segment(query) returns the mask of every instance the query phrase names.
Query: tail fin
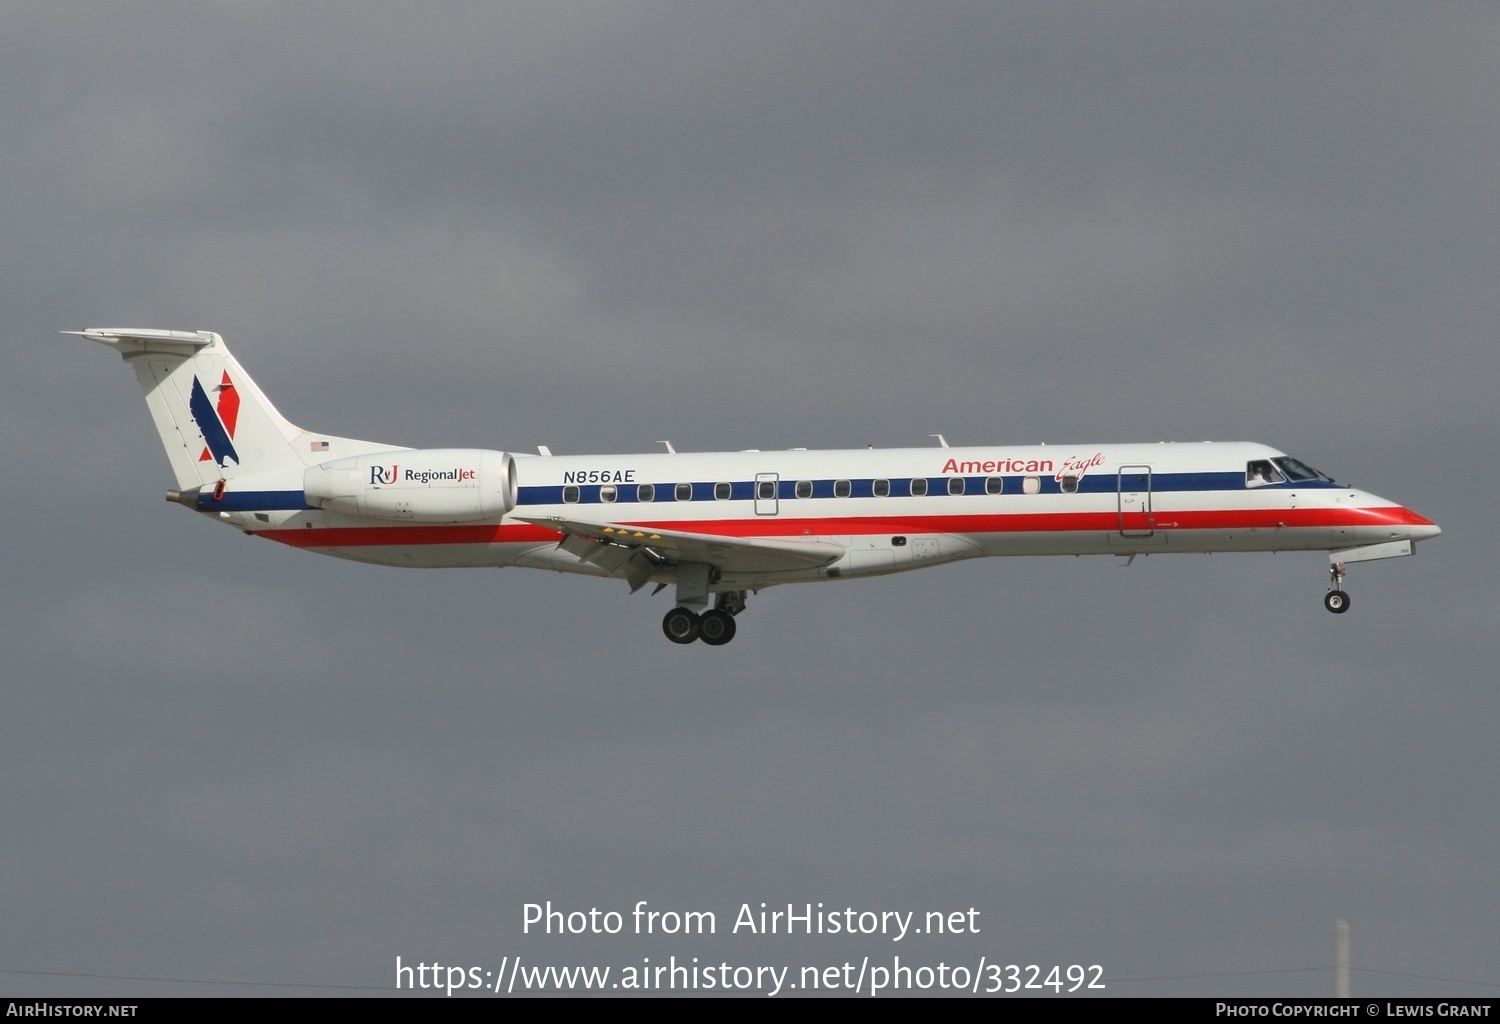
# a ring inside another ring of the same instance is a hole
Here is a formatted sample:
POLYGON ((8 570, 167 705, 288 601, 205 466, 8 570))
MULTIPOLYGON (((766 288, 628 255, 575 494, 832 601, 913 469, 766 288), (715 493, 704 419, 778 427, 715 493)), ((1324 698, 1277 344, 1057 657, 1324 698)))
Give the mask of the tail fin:
POLYGON ((255 480, 262 485, 281 477, 300 490, 304 468, 333 459, 399 448, 392 446, 310 433, 288 422, 246 373, 217 333, 130 329, 91 329, 71 332, 115 349, 134 368, 181 491, 211 488, 220 481, 255 480))

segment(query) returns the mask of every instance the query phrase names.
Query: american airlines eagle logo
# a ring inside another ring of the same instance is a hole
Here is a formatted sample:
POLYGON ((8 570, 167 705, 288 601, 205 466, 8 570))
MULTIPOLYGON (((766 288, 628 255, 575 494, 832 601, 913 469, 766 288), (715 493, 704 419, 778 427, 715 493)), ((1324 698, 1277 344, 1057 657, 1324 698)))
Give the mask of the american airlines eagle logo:
POLYGON ((222 469, 227 459, 232 459, 237 465, 242 462, 233 444, 240 404, 239 396, 227 372, 223 372, 221 383, 215 389, 218 395, 216 404, 211 402, 200 380, 195 375, 190 400, 190 411, 205 441, 206 446, 199 457, 198 462, 213 461, 222 469))

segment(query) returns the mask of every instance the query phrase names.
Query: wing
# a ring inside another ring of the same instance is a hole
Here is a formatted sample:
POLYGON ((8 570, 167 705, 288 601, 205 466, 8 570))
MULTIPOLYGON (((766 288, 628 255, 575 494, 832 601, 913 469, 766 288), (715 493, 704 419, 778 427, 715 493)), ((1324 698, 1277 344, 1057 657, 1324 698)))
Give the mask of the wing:
POLYGON ((701 563, 731 573, 771 573, 820 567, 838 560, 846 553, 840 545, 819 541, 739 538, 606 523, 595 523, 556 517, 515 517, 521 521, 551 529, 565 536, 560 547, 608 571, 625 575, 634 591, 646 582, 656 566, 666 564, 701 563))

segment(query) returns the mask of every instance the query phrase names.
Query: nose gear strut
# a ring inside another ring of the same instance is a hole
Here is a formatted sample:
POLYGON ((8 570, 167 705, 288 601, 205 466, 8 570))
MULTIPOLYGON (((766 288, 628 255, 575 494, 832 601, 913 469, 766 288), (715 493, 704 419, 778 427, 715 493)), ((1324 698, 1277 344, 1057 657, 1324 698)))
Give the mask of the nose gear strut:
POLYGON ((1350 600, 1348 595, 1342 588, 1345 573, 1344 564, 1340 562, 1333 562, 1330 567, 1330 578, 1329 589, 1324 599, 1324 604, 1328 611, 1339 614, 1347 611, 1350 605, 1350 600))

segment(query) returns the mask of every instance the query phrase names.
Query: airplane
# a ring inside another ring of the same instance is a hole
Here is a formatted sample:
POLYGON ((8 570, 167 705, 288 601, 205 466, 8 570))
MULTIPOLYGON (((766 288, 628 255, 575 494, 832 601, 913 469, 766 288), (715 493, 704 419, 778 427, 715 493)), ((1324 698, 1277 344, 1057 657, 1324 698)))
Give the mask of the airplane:
POLYGON ((300 549, 362 562, 409 567, 515 566, 622 579, 631 591, 675 585, 675 603, 661 624, 668 640, 723 646, 734 638, 747 595, 780 584, 873 577, 985 556, 1188 553, 1311 550, 1329 552, 1328 612, 1345 613, 1351 602, 1343 587, 1347 564, 1414 554, 1415 542, 1440 535, 1439 526, 1402 505, 1343 484, 1274 448, 1252 443, 1176 443, 952 447, 938 434, 939 446, 893 450, 688 452, 569 456, 470 449, 413 449, 305 431, 283 418, 214 332, 147 329, 89 329, 71 332, 115 349, 136 372, 177 482, 166 498, 250 534, 300 549))

